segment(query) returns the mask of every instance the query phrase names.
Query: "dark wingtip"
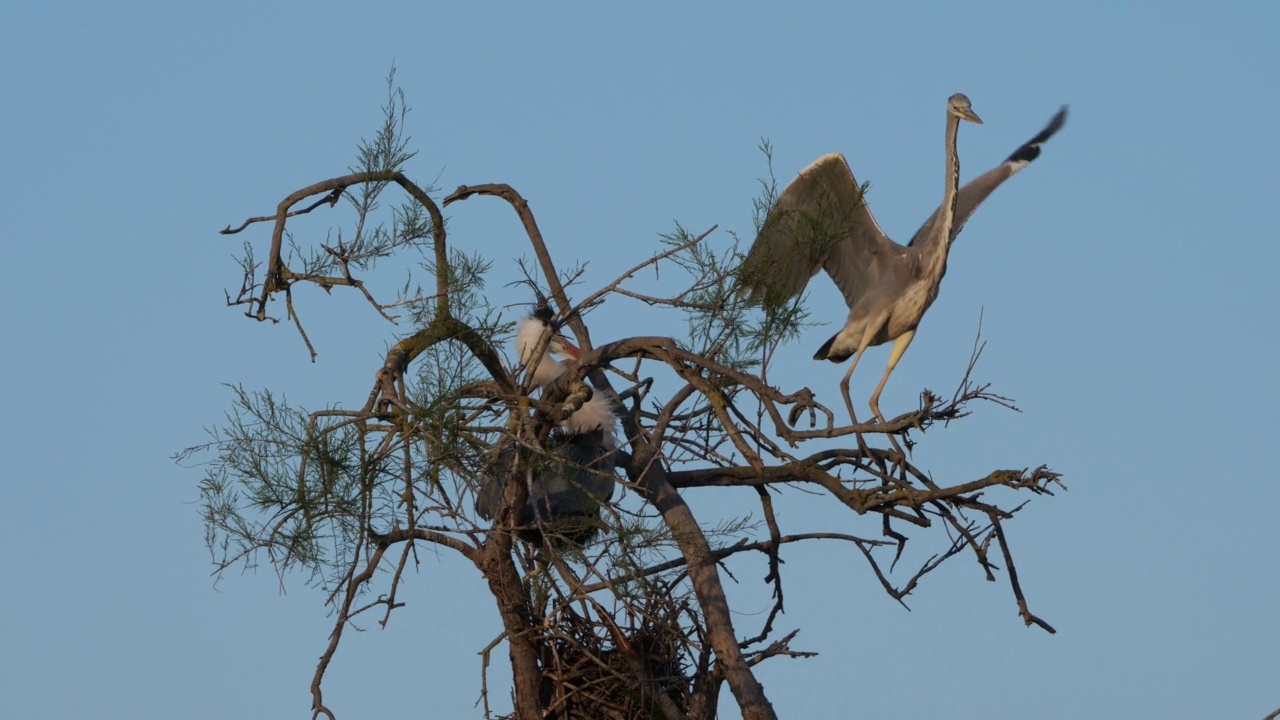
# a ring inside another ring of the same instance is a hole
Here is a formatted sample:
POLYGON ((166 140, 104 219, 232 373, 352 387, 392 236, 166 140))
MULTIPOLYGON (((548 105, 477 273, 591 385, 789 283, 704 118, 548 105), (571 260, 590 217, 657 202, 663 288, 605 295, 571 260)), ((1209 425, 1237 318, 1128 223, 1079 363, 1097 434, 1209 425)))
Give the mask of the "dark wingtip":
POLYGON ((1017 162, 1030 163, 1038 157, 1041 151, 1041 145, 1046 142, 1062 128, 1067 118, 1068 112, 1068 106, 1064 105, 1053 117, 1048 125, 1039 133, 1012 153, 1005 162, 1017 162))

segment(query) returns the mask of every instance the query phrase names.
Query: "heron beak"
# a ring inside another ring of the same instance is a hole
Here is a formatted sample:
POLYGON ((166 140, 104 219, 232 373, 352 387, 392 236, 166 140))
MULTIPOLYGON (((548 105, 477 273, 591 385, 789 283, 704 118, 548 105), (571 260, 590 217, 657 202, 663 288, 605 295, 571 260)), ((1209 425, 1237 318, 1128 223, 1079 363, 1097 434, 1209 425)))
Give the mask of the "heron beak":
POLYGON ((560 353, 575 361, 579 359, 581 355, 581 350, 575 345, 562 336, 556 335, 555 340, 560 353))
POLYGON ((983 122, 979 116, 970 109, 959 110, 959 114, 962 119, 981 125, 983 122))

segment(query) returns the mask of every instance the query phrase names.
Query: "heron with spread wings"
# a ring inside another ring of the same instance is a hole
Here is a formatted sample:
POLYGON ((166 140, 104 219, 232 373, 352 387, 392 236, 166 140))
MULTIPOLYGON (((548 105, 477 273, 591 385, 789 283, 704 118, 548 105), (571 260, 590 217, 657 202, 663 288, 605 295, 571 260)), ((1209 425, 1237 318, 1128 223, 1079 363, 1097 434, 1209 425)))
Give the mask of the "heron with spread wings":
POLYGON ((946 130, 946 182, 942 204, 905 246, 897 244, 882 231, 867 206, 863 192, 842 154, 827 154, 805 169, 786 187, 766 219, 743 264, 740 276, 751 301, 781 302, 802 292, 811 277, 823 268, 844 295, 850 313, 842 329, 820 347, 813 359, 840 362, 854 358, 839 386, 852 422, 857 422, 849 395, 849 379, 867 348, 894 341, 887 367, 871 398, 870 407, 880 424, 886 423, 878 400, 890 374, 912 341, 922 317, 937 296, 952 243, 978 205, 1001 184, 1038 157, 1042 146, 1063 126, 1068 112, 1064 105, 1043 130, 1012 153, 1004 162, 960 187, 956 141, 960 120, 982 124, 966 96, 958 93, 948 98, 946 130))

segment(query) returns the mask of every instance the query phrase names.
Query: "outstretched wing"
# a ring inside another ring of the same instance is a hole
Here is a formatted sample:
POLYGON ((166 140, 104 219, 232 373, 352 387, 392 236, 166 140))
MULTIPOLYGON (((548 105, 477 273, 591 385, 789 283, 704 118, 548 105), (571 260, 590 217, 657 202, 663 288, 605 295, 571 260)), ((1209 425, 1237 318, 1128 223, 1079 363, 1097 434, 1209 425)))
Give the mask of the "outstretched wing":
MULTIPOLYGON (((1042 145, 1061 129, 1067 117, 1067 106, 1063 106, 1043 130, 1016 150, 998 166, 966 183, 959 191, 950 239, 955 240, 967 220, 981 203, 1000 185, 1039 156, 1042 145)), ((908 245, 912 246, 924 241, 942 208, 938 208, 913 237, 908 245)))
POLYGON ((741 268, 739 278, 751 301, 781 302, 801 292, 819 268, 828 272, 851 306, 862 293, 875 282, 887 265, 886 256, 902 254, 903 249, 884 234, 867 207, 863 194, 844 157, 839 154, 827 154, 804 169, 785 189, 766 219, 741 268))

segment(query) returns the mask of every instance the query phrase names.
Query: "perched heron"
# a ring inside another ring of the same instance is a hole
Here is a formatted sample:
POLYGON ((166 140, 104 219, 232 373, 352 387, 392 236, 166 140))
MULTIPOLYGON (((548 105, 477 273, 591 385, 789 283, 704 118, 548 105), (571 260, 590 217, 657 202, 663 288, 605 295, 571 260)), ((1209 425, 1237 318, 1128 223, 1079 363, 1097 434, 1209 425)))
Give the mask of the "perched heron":
POLYGON ((852 422, 857 422, 849 395, 849 379, 867 348, 894 341, 886 369, 870 400, 870 408, 881 425, 886 422, 877 402, 889 376, 912 341, 921 318, 937 296, 951 245, 974 210, 994 189, 1039 156, 1041 146, 1063 126, 1068 111, 1064 105, 1041 132, 1013 152, 1004 162, 960 188, 956 141, 960 120, 982 124, 965 95, 957 93, 947 100, 946 147, 946 184, 942 203, 905 247, 894 242, 882 231, 867 206, 861 189, 842 154, 827 154, 802 171, 783 191, 744 261, 741 277, 750 299, 780 302, 801 292, 818 269, 825 269, 844 296, 850 312, 843 328, 820 347, 813 359, 840 362, 854 358, 839 386, 852 422))
MULTIPOLYGON (((596 391, 581 407, 561 423, 545 444, 545 454, 528 457, 528 499, 516 519, 522 539, 534 543, 542 541, 540 527, 547 527, 574 543, 586 542, 598 530, 599 508, 613 495, 616 441, 614 434, 617 421, 610 399, 604 392, 596 391)), ((543 388, 564 373, 567 363, 549 358, 550 353, 576 360, 580 353, 577 347, 556 332, 547 317, 535 314, 520 321, 515 341, 518 356, 534 387, 543 388), (532 357, 539 346, 546 346, 546 352, 539 358, 532 357)), ((494 519, 501 506, 508 469, 515 463, 517 448, 514 442, 507 442, 500 451, 494 471, 482 475, 475 505, 477 511, 484 519, 494 519)))

